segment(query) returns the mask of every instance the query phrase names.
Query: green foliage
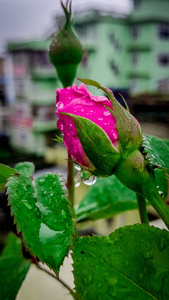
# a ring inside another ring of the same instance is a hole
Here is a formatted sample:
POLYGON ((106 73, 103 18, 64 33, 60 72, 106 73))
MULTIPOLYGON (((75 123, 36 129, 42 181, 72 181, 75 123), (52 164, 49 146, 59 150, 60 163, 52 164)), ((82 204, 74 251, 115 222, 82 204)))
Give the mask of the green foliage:
POLYGON ((164 174, 163 170, 159 168, 158 168, 154 170, 155 175, 155 179, 158 190, 159 191, 161 195, 164 199, 167 198, 168 192, 168 181, 165 175, 164 174))
POLYGON ((8 166, 1 164, 0 165, 0 191, 4 189, 7 182, 8 178, 16 173, 18 172, 15 169, 11 168, 8 166))
POLYGON ((6 245, 3 250, 1 256, 5 257, 6 256, 11 256, 13 255, 18 256, 22 256, 22 247, 20 238, 17 238, 13 233, 9 233, 7 238, 6 245))
POLYGON ((76 116, 71 114, 67 114, 72 117, 76 127, 77 133, 85 153, 89 159, 93 164, 96 168, 96 174, 100 175, 105 176, 112 174, 112 170, 116 165, 121 157, 121 155, 119 151, 115 148, 106 134, 100 127, 93 122, 83 117, 76 116))
POLYGON ((85 195, 76 211, 77 218, 77 222, 91 220, 95 220, 103 218, 109 218, 114 216, 125 211, 137 208, 137 203, 136 194, 132 191, 128 189, 122 184, 118 180, 114 175, 107 178, 99 178, 95 184, 90 188, 89 192, 85 195))
POLYGON ((16 299, 16 296, 21 285, 28 271, 30 266, 30 262, 22 257, 21 248, 21 240, 12 233, 8 235, 6 247, 3 250, 2 256, 0 258, 0 299, 5 300, 12 300, 16 299))
POLYGON ((33 174, 35 170, 34 164, 31 162, 20 162, 22 163, 18 163, 15 167, 15 168, 19 173, 28 177, 31 177, 33 174))
POLYGON ((164 300, 169 299, 169 287, 168 283, 169 277, 169 234, 166 230, 162 230, 146 225, 138 225, 129 226, 119 229, 107 237, 103 236, 101 237, 95 236, 91 237, 75 238, 74 244, 73 261, 75 282, 77 294, 81 300, 105 299, 107 300, 111 299, 140 300, 151 300, 155 299, 164 300))
POLYGON ((20 289, 22 283, 28 271, 30 266, 30 262, 23 258, 18 256, 7 256, 9 257, 4 257, 0 258, 0 275, 1 273, 0 280, 0 289, 1 297, 0 299, 7 300, 15 300, 19 289, 20 289))
POLYGON ((165 174, 169 176, 169 139, 162 139, 154 136, 150 136, 144 135, 143 138, 143 144, 144 152, 146 153, 147 159, 150 165, 153 166, 161 168, 164 172, 165 174))
POLYGON ((73 228, 72 216, 69 208, 67 199, 58 174, 48 173, 40 177, 35 180, 34 185, 32 179, 24 175, 14 176, 10 178, 7 185, 8 187, 9 203, 11 206, 11 212, 14 216, 18 231, 22 231, 24 240, 26 245, 33 254, 33 255, 38 256, 41 261, 46 263, 51 268, 58 272, 60 266, 68 252, 69 246, 72 240, 73 228))

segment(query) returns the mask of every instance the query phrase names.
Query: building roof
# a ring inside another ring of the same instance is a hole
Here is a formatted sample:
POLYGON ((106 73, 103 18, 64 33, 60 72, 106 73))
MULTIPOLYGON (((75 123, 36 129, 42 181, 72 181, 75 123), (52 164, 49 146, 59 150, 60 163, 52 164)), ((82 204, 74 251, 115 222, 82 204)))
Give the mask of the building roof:
POLYGON ((10 42, 8 45, 8 51, 23 50, 39 50, 39 51, 43 50, 47 50, 49 47, 51 40, 49 39, 45 40, 35 40, 19 42, 10 42))

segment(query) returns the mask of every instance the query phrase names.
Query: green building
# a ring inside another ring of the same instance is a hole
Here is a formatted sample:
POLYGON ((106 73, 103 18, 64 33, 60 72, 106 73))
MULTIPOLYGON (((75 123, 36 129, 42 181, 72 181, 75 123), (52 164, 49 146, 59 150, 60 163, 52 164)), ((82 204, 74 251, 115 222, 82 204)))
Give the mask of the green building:
POLYGON ((79 77, 85 77, 97 80, 102 84, 116 90, 127 89, 132 94, 136 94, 146 92, 154 93, 156 92, 169 93, 169 0, 135 0, 133 3, 133 10, 132 14, 128 16, 113 14, 112 12, 108 13, 96 10, 87 11, 80 14, 75 14, 74 19, 74 25, 77 33, 85 49, 84 56, 78 74, 79 77))
MULTIPOLYGON (((169 119, 169 107, 168 103, 169 99, 169 0, 133 0, 133 12, 129 15, 123 15, 112 12, 99 11, 98 9, 88 10, 75 13, 73 19, 75 30, 80 39, 84 49, 84 53, 81 64, 78 69, 77 77, 93 79, 105 86, 111 88, 119 101, 121 99, 118 93, 121 93, 128 101, 131 110, 139 120, 143 122, 148 120, 154 122, 159 121, 163 123, 159 136, 164 137, 169 137, 168 129, 162 127, 169 119)), ((43 155, 55 134, 56 128, 55 101, 55 91, 57 87, 61 87, 56 75, 54 67, 50 64, 47 51, 51 39, 43 41, 34 41, 18 43, 12 43, 8 45, 8 50, 12 63, 16 100, 14 106, 13 113, 10 118, 10 136, 11 144, 16 148, 25 151, 43 155)), ((57 28, 63 21, 63 16, 56 16, 57 28)), ((96 94, 97 92, 95 88, 89 87, 90 91, 96 94)), ((156 128, 154 133, 149 129, 147 133, 156 134, 156 128)), ((147 122, 144 127, 147 128, 147 122)))
POLYGON ((8 119, 9 123, 9 132, 11 145, 18 150, 39 155, 44 155, 46 148, 51 146, 52 139, 55 137, 56 129, 56 116, 55 112, 56 108, 55 103, 56 102, 55 95, 56 87, 58 86, 57 81, 56 72, 52 65, 49 62, 47 50, 51 40, 46 40, 44 41, 29 41, 17 43, 12 43, 8 44, 8 49, 9 57, 12 63, 12 68, 15 96, 15 102, 13 103, 12 112, 8 119))

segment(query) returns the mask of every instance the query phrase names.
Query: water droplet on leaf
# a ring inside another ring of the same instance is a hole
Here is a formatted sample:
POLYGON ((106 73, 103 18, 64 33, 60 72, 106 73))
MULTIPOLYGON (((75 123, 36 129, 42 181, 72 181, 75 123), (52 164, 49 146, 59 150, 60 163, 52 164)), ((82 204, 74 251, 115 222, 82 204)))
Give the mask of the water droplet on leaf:
POLYGON ((32 209, 32 207, 30 203, 26 200, 22 200, 22 201, 24 204, 28 209, 32 209))
POLYGON ((40 179, 39 181, 39 185, 42 186, 44 185, 45 181, 45 179, 40 179))

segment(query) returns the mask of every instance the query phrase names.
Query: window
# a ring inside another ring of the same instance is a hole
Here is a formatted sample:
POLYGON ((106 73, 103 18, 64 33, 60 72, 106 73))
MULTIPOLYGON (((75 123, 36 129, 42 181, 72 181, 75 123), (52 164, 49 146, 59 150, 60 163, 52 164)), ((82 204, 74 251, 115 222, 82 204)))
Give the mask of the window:
POLYGON ((158 58, 158 61, 160 66, 165 66, 163 67, 169 66, 169 54, 160 54, 158 58))
POLYGON ((82 66, 85 68, 89 67, 88 66, 88 52, 86 51, 84 51, 83 56, 81 62, 82 66))
POLYGON ((119 42, 116 38, 114 34, 115 33, 111 33, 109 36, 110 43, 113 44, 115 49, 117 50, 121 50, 121 46, 119 42))
POLYGON ((169 90, 169 78, 164 78, 166 79, 162 79, 157 82, 157 85, 158 91, 165 93, 166 91, 168 94, 169 90))
POLYGON ((141 4, 141 0, 134 0, 134 8, 137 9, 139 8, 141 4))
POLYGON ((131 36, 135 41, 138 37, 139 33, 139 29, 138 25, 133 25, 131 28, 131 36))
POLYGON ((138 61, 138 53, 137 52, 133 52, 132 54, 131 61, 132 59, 132 64, 135 65, 137 65, 138 61))
POLYGON ((167 24, 163 23, 165 24, 160 24, 158 28, 158 32, 160 39, 167 40, 169 40, 169 24, 167 24))
POLYGON ((119 75, 119 70, 118 66, 113 62, 115 61, 111 61, 110 64, 111 69, 113 70, 115 75, 119 75))

